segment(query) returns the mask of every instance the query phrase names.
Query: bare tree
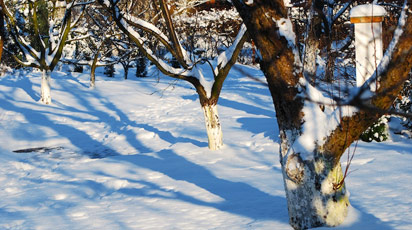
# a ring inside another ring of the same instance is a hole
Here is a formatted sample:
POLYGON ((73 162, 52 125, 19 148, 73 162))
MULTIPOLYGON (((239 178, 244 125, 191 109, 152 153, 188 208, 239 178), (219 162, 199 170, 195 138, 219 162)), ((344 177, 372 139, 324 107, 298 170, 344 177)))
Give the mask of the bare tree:
MULTIPOLYGON (((361 87, 353 89, 347 92, 347 97, 341 98, 329 95, 311 85, 304 75, 304 69, 299 55, 294 26, 288 15, 286 4, 290 1, 276 0, 256 0, 252 1, 232 0, 243 19, 251 36, 259 50, 262 58, 260 65, 266 77, 275 107, 280 134, 280 156, 290 219, 290 224, 296 229, 303 229, 321 226, 335 226, 341 224, 346 217, 349 204, 348 196, 340 163, 340 159, 345 151, 363 132, 383 115, 389 111, 393 102, 407 78, 412 66, 412 18, 410 9, 412 0, 405 0, 405 5, 396 30, 392 41, 375 75, 361 87), (370 91, 370 84, 379 80, 377 91, 370 91)), ((328 0, 328 4, 335 2, 328 0)))
POLYGON ((83 3, 75 0, 69 1, 49 1, 39 0, 33 1, 25 0, 13 5, 13 1, 6 1, 0 0, 1 9, 7 23, 8 31, 12 38, 15 44, 20 50, 22 55, 14 55, 15 59, 23 66, 32 67, 37 68, 43 72, 41 86, 41 101, 46 104, 51 104, 50 81, 51 73, 58 63, 62 55, 64 46, 69 36, 69 33, 76 27, 77 23, 81 17, 87 2, 83 3), (77 18, 73 17, 75 7, 81 8, 77 18), (57 11, 62 8, 64 12, 63 17, 59 17, 57 11), (46 11, 40 13, 40 9, 45 5, 46 11), (28 36, 27 30, 34 32, 28 36), (45 18, 43 21, 39 18, 45 18))
POLYGON ((79 26, 78 27, 83 29, 72 31, 75 35, 72 39, 68 39, 66 43, 71 44, 72 47, 68 48, 76 51, 74 52, 67 52, 66 56, 61 59, 62 63, 78 66, 86 66, 90 67, 90 87, 95 88, 95 78, 96 67, 108 67, 120 63, 125 67, 125 78, 127 78, 127 71, 130 66, 132 50, 129 46, 130 44, 125 37, 116 27, 113 21, 107 20, 110 16, 105 12, 99 4, 95 4, 95 2, 90 2, 91 7, 87 7, 83 16, 79 22, 79 26), (116 52, 116 56, 112 54, 116 52))
POLYGON ((217 104, 223 84, 231 68, 235 63, 238 55, 246 39, 246 27, 242 26, 238 34, 236 39, 230 47, 218 56, 215 67, 209 60, 201 59, 191 59, 189 54, 184 48, 180 39, 176 32, 175 28, 168 5, 165 0, 158 1, 155 5, 163 18, 167 35, 152 23, 141 19, 121 10, 117 5, 118 1, 109 0, 107 1, 100 0, 99 2, 106 7, 119 28, 122 31, 137 45, 142 54, 146 56, 162 73, 173 78, 184 80, 194 86, 199 97, 200 102, 204 115, 209 144, 209 148, 213 150, 219 149, 223 146, 222 139, 222 131, 217 109, 217 104), (147 43, 148 39, 141 34, 145 34, 155 38, 172 56, 175 61, 174 64, 164 60, 153 51, 149 47, 147 43), (207 81, 200 65, 207 62, 212 69, 213 77, 212 81, 207 81))

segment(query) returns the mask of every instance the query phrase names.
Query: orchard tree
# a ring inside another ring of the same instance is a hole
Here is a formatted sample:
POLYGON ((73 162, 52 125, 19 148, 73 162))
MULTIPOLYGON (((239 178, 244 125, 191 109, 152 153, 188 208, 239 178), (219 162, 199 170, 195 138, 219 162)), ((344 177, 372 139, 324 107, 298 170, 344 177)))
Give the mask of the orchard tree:
POLYGON ((116 23, 120 30, 128 36, 137 46, 142 54, 148 58, 162 73, 173 78, 184 80, 194 86, 199 97, 200 102, 204 115, 209 144, 209 148, 213 150, 219 149, 223 146, 222 139, 222 131, 217 109, 217 104, 223 84, 232 66, 234 65, 243 45, 247 38, 246 27, 242 25, 233 44, 218 56, 216 61, 212 62, 190 54, 183 46, 183 42, 176 32, 169 6, 165 0, 156 1, 155 7, 162 16, 164 23, 164 31, 150 22, 134 16, 118 7, 119 1, 109 0, 98 0, 110 13, 112 18, 116 23), (168 61, 151 49, 148 43, 150 37, 154 38, 172 55, 172 62, 168 61), (211 66, 213 76, 211 81, 207 81, 201 66, 207 63, 211 66))
POLYGON ((75 28, 85 8, 88 3, 74 0, 59 1, 55 0, 51 1, 39 0, 26 0, 17 2, 13 0, 0 0, 1 9, 7 23, 8 32, 11 36, 15 44, 20 50, 21 54, 14 54, 15 59, 23 66, 32 67, 37 68, 42 71, 41 92, 41 101, 46 104, 51 104, 50 81, 51 73, 57 65, 62 55, 64 47, 71 31, 75 28), (78 17, 75 17, 75 8, 78 8, 77 13, 78 17), (62 9, 63 15, 58 14, 62 9))
POLYGON ((96 76, 95 75, 97 67, 105 67, 111 71, 115 71, 111 67, 119 62, 125 65, 125 79, 127 75, 126 68, 130 67, 132 48, 128 46, 127 38, 117 29, 115 23, 108 19, 110 16, 104 11, 100 5, 95 2, 90 2, 90 7, 87 7, 83 16, 78 23, 79 29, 72 32, 74 38, 67 40, 67 50, 61 60, 62 63, 78 66, 88 66, 90 69, 90 88, 94 88, 96 76), (116 56, 112 55, 117 52, 116 56))
MULTIPOLYGON (((349 204, 348 195, 345 186, 340 160, 345 151, 362 133, 382 116, 389 111, 412 67, 412 21, 411 8, 412 0, 405 0, 404 4, 397 28, 382 61, 374 75, 362 86, 349 90, 346 98, 339 98, 332 95, 326 95, 320 90, 311 85, 305 76, 301 58, 296 41, 295 28, 288 15, 288 0, 256 0, 252 1, 232 0, 242 18, 261 55, 260 67, 266 77, 273 100, 280 132, 280 157, 289 212, 290 224, 296 229, 303 229, 321 226, 337 226, 343 222, 347 214, 349 204), (375 91, 370 90, 370 85, 376 81, 380 83, 375 91)), ((328 4, 335 1, 328 0, 328 4)))

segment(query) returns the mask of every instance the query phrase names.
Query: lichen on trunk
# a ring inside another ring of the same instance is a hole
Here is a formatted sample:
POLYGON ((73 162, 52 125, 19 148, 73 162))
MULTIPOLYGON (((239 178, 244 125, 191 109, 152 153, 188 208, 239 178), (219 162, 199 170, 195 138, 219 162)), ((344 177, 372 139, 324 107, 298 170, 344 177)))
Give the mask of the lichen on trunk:
MULTIPOLYGON (((281 148, 281 163, 285 188, 288 205, 289 219, 291 226, 295 229, 304 229, 323 226, 327 226, 331 227, 340 225, 345 219, 348 212, 349 200, 345 185, 341 183, 343 179, 343 175, 340 163, 336 164, 331 160, 326 158, 321 154, 313 153, 314 157, 309 159, 302 159, 300 153, 296 153, 291 149, 287 147, 288 145, 283 144, 281 148)), ((287 143, 286 139, 283 143, 287 143)))
POLYGON ((204 113, 205 124, 208 138, 208 143, 209 149, 213 150, 217 150, 222 148, 223 144, 223 142, 221 126, 216 104, 207 104, 202 106, 202 109, 204 113))

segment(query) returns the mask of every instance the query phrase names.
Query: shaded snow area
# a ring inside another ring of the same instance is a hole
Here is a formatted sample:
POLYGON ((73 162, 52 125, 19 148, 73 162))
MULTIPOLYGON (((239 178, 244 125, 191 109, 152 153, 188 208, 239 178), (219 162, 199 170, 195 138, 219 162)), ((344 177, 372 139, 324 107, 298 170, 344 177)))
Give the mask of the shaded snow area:
MULTIPOLYGON (((119 78, 107 78, 98 74, 95 89, 89 89, 89 74, 70 74, 63 72, 52 73, 52 105, 44 105, 39 102, 41 72, 16 72, 0 78, 0 229, 200 229, 289 229, 286 201, 278 155, 278 132, 274 110, 267 87, 244 76, 245 72, 256 78, 264 79, 260 71, 253 68, 236 65, 224 86, 219 103, 219 109, 225 145, 221 151, 208 151, 202 111, 194 89, 184 82, 176 82, 164 77, 136 78, 125 80, 119 78)), ((352 209, 345 225, 336 229, 412 229, 412 152, 412 141, 395 135, 391 141, 382 143, 359 143, 346 183, 351 194, 352 209)))

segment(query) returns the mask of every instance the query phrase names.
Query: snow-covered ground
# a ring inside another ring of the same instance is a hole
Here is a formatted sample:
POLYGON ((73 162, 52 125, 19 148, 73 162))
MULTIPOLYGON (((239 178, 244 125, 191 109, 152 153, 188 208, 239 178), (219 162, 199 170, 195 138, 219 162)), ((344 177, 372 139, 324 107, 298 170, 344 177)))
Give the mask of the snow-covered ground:
MULTIPOLYGON (((166 78, 150 78, 136 79, 131 72, 128 80, 117 78, 97 76, 96 89, 89 89, 89 74, 53 73, 52 91, 53 105, 44 105, 39 102, 41 72, 16 72, 0 78, 0 229, 226 229, 290 229, 278 155, 278 133, 273 106, 267 87, 240 74, 245 71, 251 75, 263 79, 259 70, 238 65, 231 73, 224 87, 219 104, 219 110, 223 128, 225 148, 213 152, 208 150, 203 115, 194 89, 184 82, 176 82, 166 78)), ((397 136, 390 141, 382 143, 367 143, 359 142, 347 181, 352 208, 345 224, 336 229, 412 229, 412 140, 397 136)))

